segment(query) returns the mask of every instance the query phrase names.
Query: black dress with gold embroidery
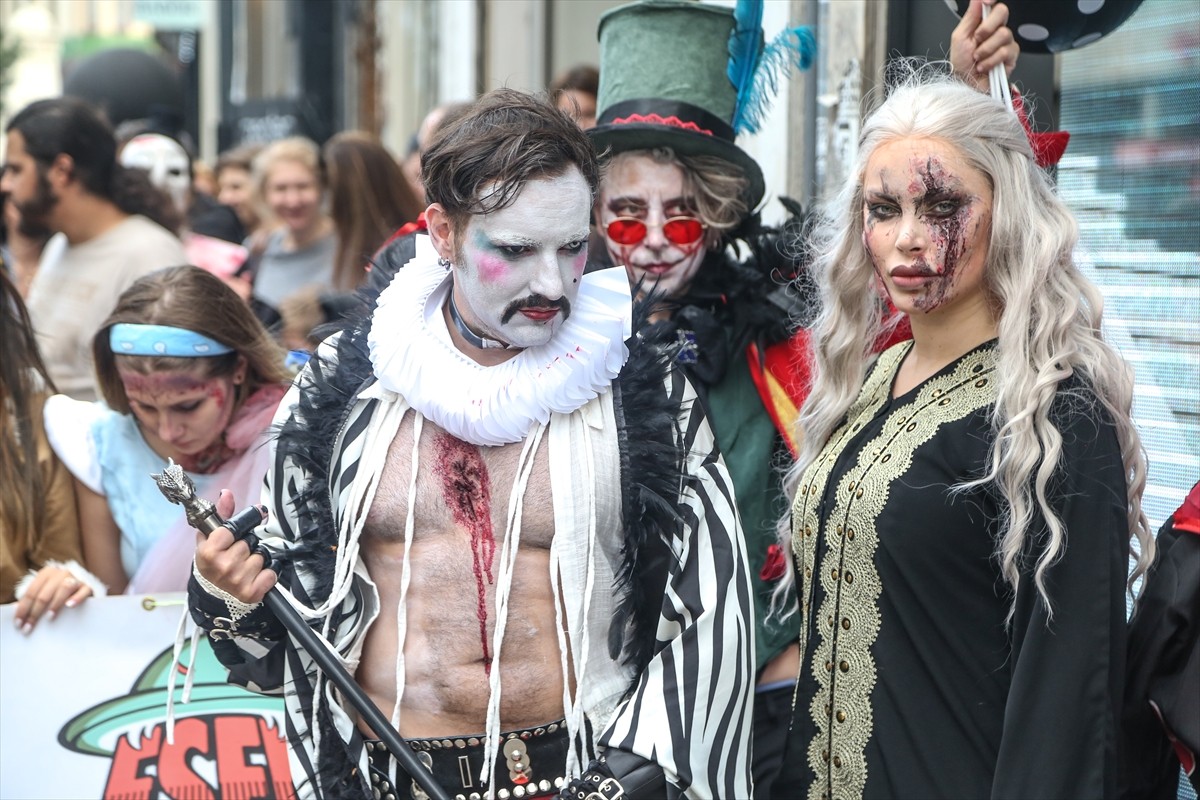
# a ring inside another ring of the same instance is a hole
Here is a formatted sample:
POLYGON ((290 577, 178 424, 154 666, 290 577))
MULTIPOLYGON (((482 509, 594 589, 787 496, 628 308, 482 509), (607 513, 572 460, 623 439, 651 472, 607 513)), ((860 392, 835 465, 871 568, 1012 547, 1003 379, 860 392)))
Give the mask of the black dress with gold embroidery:
POLYGON ((1115 742, 1124 667, 1124 590, 1128 553, 1125 481, 1116 434, 1092 395, 1077 381, 1060 386, 1050 417, 1063 436, 1062 457, 1051 485, 1051 502, 1067 530, 1067 547, 1045 578, 1054 611, 1050 622, 1033 580, 1033 566, 1046 527, 1032 524, 1015 600, 993 553, 1003 511, 995 488, 951 489, 986 470, 997 381, 994 342, 982 345, 901 397, 891 398, 894 376, 912 344, 907 341, 881 354, 854 405, 799 485, 793 512, 794 552, 801 587, 803 659, 791 756, 808 762, 811 784, 795 794, 815 798, 1099 798, 1115 794, 1115 742))

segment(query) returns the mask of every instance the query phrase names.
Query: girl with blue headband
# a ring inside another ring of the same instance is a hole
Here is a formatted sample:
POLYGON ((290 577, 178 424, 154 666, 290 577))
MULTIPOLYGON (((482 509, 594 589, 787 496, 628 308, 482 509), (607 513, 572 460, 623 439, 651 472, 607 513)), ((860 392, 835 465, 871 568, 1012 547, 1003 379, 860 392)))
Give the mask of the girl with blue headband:
POLYGON ((201 495, 214 502, 220 489, 229 487, 240 497, 257 497, 267 465, 266 430, 289 381, 283 355, 246 304, 217 278, 195 266, 168 268, 140 279, 125 292, 92 341, 98 385, 107 407, 57 396, 46 402, 48 438, 75 478, 86 565, 113 593, 184 590, 196 542, 181 510, 164 499, 148 477, 172 459, 192 474, 201 495))

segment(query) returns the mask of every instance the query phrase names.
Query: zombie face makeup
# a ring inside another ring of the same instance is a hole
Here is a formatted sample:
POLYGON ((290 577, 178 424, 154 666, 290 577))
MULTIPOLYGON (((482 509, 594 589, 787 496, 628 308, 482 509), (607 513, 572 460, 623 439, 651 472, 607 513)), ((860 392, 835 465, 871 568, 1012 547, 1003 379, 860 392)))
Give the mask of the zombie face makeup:
POLYGON ((271 166, 265 178, 263 188, 264 200, 273 215, 286 225, 294 234, 303 235, 313 228, 319 220, 322 191, 318 178, 306 165, 293 160, 279 160, 271 166))
POLYGON ((641 284, 643 291, 655 290, 670 298, 685 293, 706 255, 705 236, 689 244, 677 244, 664 234, 663 226, 671 219, 686 216, 694 217, 693 206, 685 190, 683 170, 675 164, 657 162, 648 156, 638 155, 614 159, 604 179, 596 212, 597 224, 604 234, 608 252, 614 264, 624 265, 632 285, 641 284), (646 223, 646 237, 634 244, 623 244, 610 238, 607 228, 617 217, 631 217, 646 223))
POLYGON ((951 307, 977 302, 984 303, 984 270, 987 257, 993 194, 987 176, 968 164, 958 149, 941 140, 925 138, 904 138, 880 145, 868 160, 863 184, 864 243, 881 280, 898 310, 911 315, 940 313, 951 307))
POLYGON ((569 315, 571 302, 575 299, 586 261, 591 193, 579 170, 573 167, 562 176, 528 181, 510 205, 495 212, 471 217, 464 230, 454 233, 454 302, 465 323, 475 333, 522 349, 547 343, 569 315))
POLYGON ((126 167, 144 170, 149 173, 151 182, 170 196, 177 210, 185 213, 188 205, 191 180, 189 161, 186 151, 179 143, 169 137, 158 134, 143 134, 133 138, 121 149, 120 162, 126 167))
POLYGON ((232 375, 210 378, 198 377, 203 373, 199 368, 157 372, 147 375, 123 367, 121 362, 139 356, 118 356, 118 371, 132 412, 147 442, 154 451, 165 458, 173 458, 187 469, 204 467, 214 449, 219 449, 223 440, 223 434, 233 414, 235 402, 235 386, 242 380, 245 370, 243 365, 232 375))

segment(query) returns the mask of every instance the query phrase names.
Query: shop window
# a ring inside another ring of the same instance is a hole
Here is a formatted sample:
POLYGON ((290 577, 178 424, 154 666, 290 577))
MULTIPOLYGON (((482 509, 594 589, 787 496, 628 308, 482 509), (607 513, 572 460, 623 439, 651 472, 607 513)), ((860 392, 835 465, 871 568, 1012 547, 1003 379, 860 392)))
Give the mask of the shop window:
POLYGON ((1200 5, 1169 0, 1146 0, 1131 18, 1107 38, 1061 55, 1061 127, 1071 133, 1070 145, 1057 173, 1060 193, 1080 222, 1080 250, 1088 276, 1099 283, 1105 297, 1106 334, 1136 370, 1134 413, 1149 458, 1149 477, 1143 506, 1155 531, 1178 506, 1200 476, 1200 137, 1200 5))

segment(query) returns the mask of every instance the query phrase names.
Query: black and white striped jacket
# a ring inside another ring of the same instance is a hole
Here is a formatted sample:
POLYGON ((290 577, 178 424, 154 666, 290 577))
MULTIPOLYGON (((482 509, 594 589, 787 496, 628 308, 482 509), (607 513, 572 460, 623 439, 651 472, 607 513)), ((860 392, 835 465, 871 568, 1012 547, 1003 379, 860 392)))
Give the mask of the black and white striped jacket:
MULTIPOLYGON (((673 362, 670 348, 637 339, 630 341, 630 357, 610 391, 598 399, 610 411, 593 417, 613 428, 597 441, 612 443, 620 481, 619 521, 596 532, 621 559, 610 586, 597 583, 592 590, 615 608, 603 637, 588 648, 611 667, 597 672, 622 679, 615 697, 588 701, 589 678, 578 687, 600 748, 620 748, 662 765, 673 796, 693 798, 746 798, 751 796, 749 751, 754 652, 750 577, 730 481, 699 400, 673 362)), ((281 427, 264 494, 272 518, 259 537, 272 549, 281 582, 302 610, 328 603, 337 566, 338 526, 350 512, 348 487, 362 476, 362 454, 373 422, 404 398, 378 389, 365 348, 369 319, 350 327, 302 373, 280 410, 281 427)), ((241 635, 213 643, 234 684, 285 697, 292 772, 299 797, 371 797, 362 737, 311 660, 260 608, 238 622, 241 635)), ((357 558, 345 597, 310 622, 354 665, 374 613, 375 592, 362 560, 357 558)), ((193 579, 189 592, 193 618, 206 630, 228 610, 193 579)), ((571 547, 588 545, 579 531, 558 531, 571 547)), ((552 418, 550 430, 587 410, 552 418)))

